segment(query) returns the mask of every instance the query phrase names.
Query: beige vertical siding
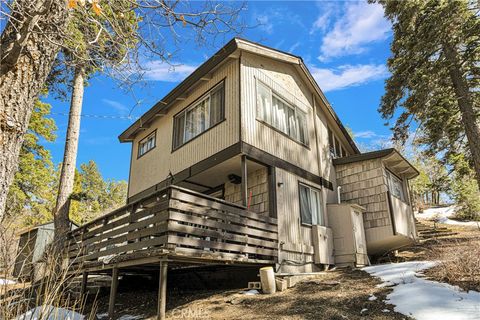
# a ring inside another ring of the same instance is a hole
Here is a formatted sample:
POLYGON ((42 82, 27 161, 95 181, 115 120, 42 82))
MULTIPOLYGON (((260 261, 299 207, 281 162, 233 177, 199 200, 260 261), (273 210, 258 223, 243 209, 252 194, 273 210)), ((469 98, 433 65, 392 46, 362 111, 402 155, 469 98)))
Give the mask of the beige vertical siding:
POLYGON ((311 99, 311 94, 292 65, 253 55, 243 52, 241 59, 242 81, 241 85, 242 105, 242 127, 243 141, 280 158, 290 162, 308 171, 318 175, 318 167, 313 120, 313 111, 311 99), (290 103, 307 113, 309 149, 277 131, 256 120, 256 79, 263 82, 290 103))
POLYGON ((211 80, 202 82, 190 92, 187 95, 186 99, 177 103, 165 116, 160 117, 152 123, 150 127, 136 137, 132 145, 133 150, 129 186, 129 197, 134 195, 166 179, 170 171, 175 174, 212 155, 234 144, 239 141, 239 73, 239 60, 229 60, 213 73, 211 80), (223 79, 225 79, 225 114, 226 120, 186 144, 172 153, 173 116, 194 102, 223 79), (138 142, 156 129, 156 147, 142 157, 137 158, 138 142))
MULTIPOLYGON (((289 260, 308 263, 313 263, 314 255, 312 232, 312 228, 301 224, 300 213, 299 192, 298 187, 299 181, 322 190, 321 186, 313 184, 310 182, 284 170, 276 168, 276 179, 277 183, 283 183, 282 187, 277 187, 277 215, 279 231, 279 241, 284 243, 280 246, 279 259, 279 264, 284 260, 289 260)), ((306 265, 301 271, 307 272, 312 270, 313 265, 306 265)), ((323 212, 326 213, 325 193, 323 191, 323 212)), ((328 227, 328 219, 325 213, 325 220, 328 227)))

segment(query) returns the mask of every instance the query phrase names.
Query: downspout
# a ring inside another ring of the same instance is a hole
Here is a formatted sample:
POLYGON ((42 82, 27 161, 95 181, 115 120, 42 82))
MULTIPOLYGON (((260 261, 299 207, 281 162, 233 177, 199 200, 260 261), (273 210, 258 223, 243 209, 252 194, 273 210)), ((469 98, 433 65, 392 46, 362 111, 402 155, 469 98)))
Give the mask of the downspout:
POLYGON ((341 198, 340 194, 341 196, 341 191, 342 187, 341 186, 337 186, 337 200, 338 204, 341 204, 341 198))
POLYGON ((317 127, 316 118, 317 115, 316 110, 316 101, 314 93, 312 93, 313 109, 314 131, 315 130, 316 150, 317 154, 318 174, 319 176, 323 177, 322 167, 322 163, 319 150, 320 148, 320 144, 319 144, 317 127))

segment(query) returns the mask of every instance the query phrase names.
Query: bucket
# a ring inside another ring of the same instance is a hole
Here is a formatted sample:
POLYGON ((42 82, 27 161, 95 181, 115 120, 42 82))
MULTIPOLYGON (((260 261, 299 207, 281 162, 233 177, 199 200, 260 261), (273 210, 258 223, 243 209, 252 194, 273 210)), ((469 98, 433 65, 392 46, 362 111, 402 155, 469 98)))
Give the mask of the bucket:
POLYGON ((263 293, 266 294, 272 294, 276 292, 276 286, 274 272, 273 267, 264 267, 260 269, 260 277, 262 288, 263 293))

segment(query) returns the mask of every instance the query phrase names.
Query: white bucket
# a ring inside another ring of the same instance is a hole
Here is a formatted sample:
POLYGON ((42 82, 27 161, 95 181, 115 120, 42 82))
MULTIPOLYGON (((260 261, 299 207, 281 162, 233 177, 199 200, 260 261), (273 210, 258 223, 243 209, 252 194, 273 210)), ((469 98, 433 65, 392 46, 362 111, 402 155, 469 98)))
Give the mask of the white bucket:
POLYGON ((260 277, 262 288, 262 290, 264 294, 272 294, 276 292, 276 285, 273 267, 264 267, 260 269, 260 277))

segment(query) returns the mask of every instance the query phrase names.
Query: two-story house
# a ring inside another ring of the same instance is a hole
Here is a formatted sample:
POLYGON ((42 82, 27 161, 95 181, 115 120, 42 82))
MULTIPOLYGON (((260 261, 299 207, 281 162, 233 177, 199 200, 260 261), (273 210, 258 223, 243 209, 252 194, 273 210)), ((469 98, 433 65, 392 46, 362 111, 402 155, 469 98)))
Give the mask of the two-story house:
POLYGON ((159 319, 165 318, 166 277, 169 266, 224 263, 229 264, 274 265, 277 272, 312 272, 333 264, 363 265, 368 263, 368 255, 379 255, 415 241, 416 232, 408 191, 408 181, 419 173, 395 148, 365 153, 360 152, 300 57, 235 37, 157 103, 119 136, 121 143, 132 143, 127 205, 70 232, 69 251, 72 266, 83 271, 82 289, 86 287, 89 272, 112 272, 112 282, 109 313, 112 318, 119 270, 135 270, 160 263, 159 319))
MULTIPOLYGON (((413 219, 408 197, 407 180, 418 173, 395 149, 361 154, 300 57, 266 47, 246 40, 235 38, 203 64, 119 136, 121 142, 130 142, 132 146, 128 201, 134 201, 172 184, 240 204, 259 214, 278 219, 279 254, 278 265, 292 265, 303 271, 314 271, 315 257, 314 238, 327 239, 331 236, 328 223, 327 204, 341 202, 356 203, 366 208, 363 217, 369 253, 381 253, 409 242, 415 235, 413 219)), ((333 264, 333 259, 318 257, 317 262, 333 264)))

